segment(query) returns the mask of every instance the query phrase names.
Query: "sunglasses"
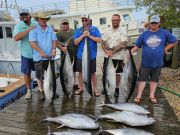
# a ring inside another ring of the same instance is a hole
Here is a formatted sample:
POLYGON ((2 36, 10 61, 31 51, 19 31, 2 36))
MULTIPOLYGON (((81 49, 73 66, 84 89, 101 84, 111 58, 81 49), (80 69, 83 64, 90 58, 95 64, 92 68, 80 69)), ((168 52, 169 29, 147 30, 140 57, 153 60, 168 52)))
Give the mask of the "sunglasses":
POLYGON ((67 22, 63 23, 63 25, 69 25, 69 23, 65 23, 67 22))
POLYGON ((81 21, 83 22, 87 22, 89 20, 85 19, 83 20, 81 21))
POLYGON ((158 24, 158 22, 152 22, 149 24, 158 24))
POLYGON ((20 16, 28 16, 30 14, 28 13, 21 13, 20 16))

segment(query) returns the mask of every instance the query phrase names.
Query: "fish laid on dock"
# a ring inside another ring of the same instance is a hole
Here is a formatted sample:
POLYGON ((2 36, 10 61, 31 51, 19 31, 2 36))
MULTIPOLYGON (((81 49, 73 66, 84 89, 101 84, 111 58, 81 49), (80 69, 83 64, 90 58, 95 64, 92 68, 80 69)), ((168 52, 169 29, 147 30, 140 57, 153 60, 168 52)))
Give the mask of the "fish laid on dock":
POLYGON ((100 132, 100 134, 103 133, 108 133, 112 135, 154 135, 151 133, 143 130, 132 128, 125 128, 121 129, 116 129, 104 130, 100 132))
POLYGON ((97 106, 103 106, 111 108, 117 110, 122 111, 126 111, 133 112, 139 114, 149 114, 150 112, 141 106, 134 103, 120 103, 108 104, 104 104, 104 103, 100 105, 97 106))
POLYGON ((102 78, 103 83, 103 87, 105 95, 108 101, 110 101, 109 97, 112 95, 112 92, 113 94, 116 86, 116 70, 113 64, 112 59, 108 57, 108 58, 105 64, 103 71, 103 80, 102 78))
POLYGON ((121 76, 120 86, 119 89, 120 89, 119 94, 121 96, 121 100, 124 100, 124 102, 128 102, 128 101, 133 93, 135 89, 137 77, 137 72, 134 60, 133 61, 133 57, 131 53, 130 54, 130 50, 126 51, 126 56, 130 56, 127 61, 128 61, 125 65, 123 69, 123 72, 121 76))
POLYGON ((48 66, 48 67, 46 71, 44 71, 44 81, 43 85, 45 97, 45 98, 50 104, 53 100, 53 93, 54 95, 53 86, 53 76, 51 66, 50 60, 48 66))
POLYGON ((90 59, 91 61, 90 56, 90 50, 88 44, 87 38, 85 38, 85 42, 82 56, 82 69, 83 81, 85 85, 86 89, 91 96, 93 96, 92 86, 91 81, 91 70, 90 59))
POLYGON ((89 132, 80 130, 66 130, 68 131, 54 132, 53 132, 47 135, 93 135, 89 132))
POLYGON ((95 122, 96 121, 91 118, 85 115, 81 114, 70 113, 72 114, 67 114, 60 116, 52 118, 50 117, 46 118, 45 121, 48 121, 57 123, 62 124, 61 127, 65 127, 64 126, 75 129, 97 129, 99 128, 99 124, 95 122))
POLYGON ((69 96, 72 92, 73 91, 74 77, 73 65, 72 65, 69 54, 67 51, 64 55, 64 57, 61 64, 60 73, 60 80, 62 88, 63 91, 65 95, 69 96))
POLYGON ((155 119, 151 117, 149 117, 146 115, 140 115, 132 112, 122 111, 120 112, 116 112, 103 115, 101 115, 97 118, 100 119, 106 119, 113 122, 119 122, 123 123, 127 125, 134 126, 144 126, 153 124, 155 121, 155 119))

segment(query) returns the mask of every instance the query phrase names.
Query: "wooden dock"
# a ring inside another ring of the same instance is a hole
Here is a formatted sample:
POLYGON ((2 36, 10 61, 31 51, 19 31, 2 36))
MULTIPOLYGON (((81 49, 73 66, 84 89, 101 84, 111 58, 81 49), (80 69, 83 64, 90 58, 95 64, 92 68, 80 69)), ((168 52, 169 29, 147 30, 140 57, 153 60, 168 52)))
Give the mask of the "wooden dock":
MULTIPOLYGON (((114 110, 108 108, 102 107, 96 107, 103 101, 105 101, 104 94, 99 97, 92 99, 88 93, 84 91, 83 95, 79 96, 80 95, 74 95, 69 98, 63 95, 61 87, 59 77, 57 80, 57 91, 60 97, 56 99, 52 105, 48 105, 47 101, 39 101, 39 94, 37 88, 33 89, 33 95, 32 100, 27 101, 23 97, 6 107, 0 111, 0 135, 48 135, 48 130, 55 132, 65 130, 68 128, 55 129, 60 125, 54 123, 50 123, 42 122, 43 119, 47 117, 54 117, 73 112, 84 114, 97 116, 101 114, 105 114, 110 112, 114 112, 114 110)), ((179 135, 180 131, 180 122, 177 118, 173 110, 160 89, 157 89, 156 94, 157 99, 159 104, 154 104, 150 103, 148 98, 149 96, 149 89, 147 85, 142 98, 143 99, 141 105, 150 111, 150 116, 155 118, 156 122, 151 125, 143 127, 136 127, 134 128, 142 129, 146 131, 150 132, 156 135, 179 135)), ((129 127, 120 123, 115 123, 100 121, 99 123, 101 127, 99 130, 88 130, 94 135, 100 130, 108 129, 123 128, 124 126, 129 127)), ((102 83, 101 81, 102 75, 100 66, 102 65, 98 64, 97 77, 98 90, 101 91, 102 89, 102 83)), ((114 102, 121 102, 121 98, 117 99, 112 98, 111 101, 114 102)), ((103 58, 99 55, 97 59, 100 64, 103 58)), ((133 102, 133 99, 137 92, 135 92, 129 102, 133 102)))

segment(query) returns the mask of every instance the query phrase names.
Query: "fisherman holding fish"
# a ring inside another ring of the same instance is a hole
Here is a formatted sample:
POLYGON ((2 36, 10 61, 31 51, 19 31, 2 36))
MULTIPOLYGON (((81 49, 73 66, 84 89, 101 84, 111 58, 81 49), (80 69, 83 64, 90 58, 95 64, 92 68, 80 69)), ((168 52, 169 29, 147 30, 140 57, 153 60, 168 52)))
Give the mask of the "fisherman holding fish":
POLYGON ((31 45, 33 49, 33 59, 35 67, 35 71, 38 84, 40 92, 40 100, 45 100, 43 84, 44 76, 44 71, 47 70, 48 65, 50 60, 53 76, 53 84, 54 82, 53 89, 54 93, 53 98, 55 98, 56 94, 56 84, 55 71, 54 58, 56 54, 56 44, 57 40, 56 35, 52 27, 48 25, 47 26, 47 21, 51 20, 49 19, 51 18, 47 16, 43 13, 39 13, 35 19, 38 21, 38 25, 30 32, 29 36, 29 40, 31 45))
POLYGON ((98 43, 102 42, 101 35, 97 27, 93 26, 90 25, 90 19, 89 19, 87 14, 83 14, 81 18, 83 27, 78 28, 75 32, 74 37, 74 42, 78 47, 76 57, 77 58, 76 63, 76 69, 79 73, 79 86, 80 88, 74 93, 77 95, 78 95, 82 94, 83 90, 83 83, 82 66, 82 59, 83 49, 85 45, 86 41, 90 49, 90 55, 91 75, 91 79, 93 83, 94 89, 94 96, 98 97, 100 94, 97 90, 97 86, 96 73, 95 75, 96 69, 96 63, 97 47, 97 43, 98 43))
POLYGON ((21 9, 19 15, 20 15, 20 19, 21 21, 17 24, 16 25, 14 29, 13 36, 14 34, 14 40, 16 41, 20 41, 21 55, 21 71, 24 75, 24 79, 26 84, 27 90, 27 92, 25 96, 25 99, 31 99, 32 95, 31 84, 31 71, 34 70, 34 66, 32 53, 32 49, 29 42, 28 35, 29 37, 29 33, 37 24, 37 22, 32 20, 31 19, 30 13, 29 13, 28 9, 21 9))
POLYGON ((124 72, 123 71, 124 63, 124 59, 126 54, 124 48, 126 47, 127 43, 127 34, 126 30, 124 30, 120 27, 120 23, 121 19, 119 14, 113 14, 112 17, 112 26, 106 29, 103 34, 102 39, 103 39, 102 46, 103 49, 105 53, 103 69, 104 69, 105 64, 108 58, 106 57, 110 57, 112 59, 114 67, 116 68, 116 86, 115 90, 114 97, 117 98, 119 97, 119 93, 120 77, 120 73, 124 72))
POLYGON ((140 103, 143 90, 144 90, 146 83, 146 81, 150 81, 150 94, 149 98, 150 102, 155 103, 157 103, 157 100, 154 95, 157 85, 159 81, 159 77, 161 72, 161 67, 164 65, 163 60, 164 54, 165 54, 171 49, 172 49, 177 42, 177 39, 168 31, 159 28, 160 24, 160 20, 159 16, 155 15, 150 18, 150 28, 141 34, 141 36, 137 39, 135 47, 131 49, 131 53, 137 52, 138 48, 142 48, 142 57, 141 68, 139 72, 139 76, 138 91, 136 98, 134 100, 135 103, 140 103), (168 45, 166 45, 167 43, 168 41, 168 45))
POLYGON ((74 83, 75 83, 73 87, 74 90, 78 90, 79 88, 78 84, 76 80, 76 76, 75 63, 76 63, 75 61, 77 46, 74 45, 73 37, 74 33, 74 29, 70 28, 69 25, 69 20, 65 18, 66 19, 62 19, 61 23, 62 29, 57 33, 56 34, 58 42, 57 47, 64 53, 61 53, 61 58, 63 58, 65 52, 66 54, 67 50, 70 56, 71 62, 74 63, 73 67, 74 73, 75 71, 74 76, 75 76, 74 79, 74 83))

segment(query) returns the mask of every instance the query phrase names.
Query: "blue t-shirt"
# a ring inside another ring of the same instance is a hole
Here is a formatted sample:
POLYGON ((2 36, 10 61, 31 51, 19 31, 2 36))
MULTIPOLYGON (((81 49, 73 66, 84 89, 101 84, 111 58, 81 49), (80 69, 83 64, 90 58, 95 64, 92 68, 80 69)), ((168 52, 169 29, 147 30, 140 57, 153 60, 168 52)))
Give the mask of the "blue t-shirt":
MULTIPOLYGON (((89 48, 90 46, 90 51, 91 59, 92 59, 96 58, 97 52, 97 42, 94 41, 88 38, 87 37, 89 48)), ((82 59, 82 55, 84 47, 85 41, 85 37, 78 45, 76 57, 79 59, 82 59)), ((90 27, 89 32, 92 36, 101 38, 101 35, 97 27, 91 26, 90 27)), ((83 27, 78 28, 75 32, 74 36, 74 40, 78 38, 82 35, 83 35, 83 27)))
MULTIPOLYGON (((29 41, 35 41, 40 49, 47 55, 45 56, 51 56, 51 55, 53 44, 52 44, 54 40, 57 40, 56 35, 54 31, 51 26, 46 25, 48 26, 46 28, 44 32, 44 29, 43 31, 40 25, 38 24, 35 29, 32 30, 29 34, 29 41)), ((39 53, 40 52, 37 52, 34 48, 33 50, 33 61, 35 61, 46 60, 46 59, 41 57, 39 53)))
POLYGON ((170 32, 160 28, 157 32, 152 32, 149 30, 148 30, 144 32, 140 36, 137 40, 136 42, 136 46, 140 48, 142 47, 142 59, 141 66, 144 67, 148 67, 152 68, 161 67, 164 65, 163 61, 164 53, 164 49, 166 45, 167 44, 171 44, 176 42, 177 40, 170 32))
MULTIPOLYGON (((20 40, 19 45, 20 43, 21 55, 27 58, 31 58, 33 57, 32 54, 32 49, 29 42, 29 32, 24 38, 20 40)), ((36 26, 38 23, 35 21, 31 20, 30 26, 26 25, 23 21, 21 21, 17 24, 16 24, 13 32, 13 36, 16 36, 17 34, 22 32, 26 30, 30 27, 32 26, 36 26)))

